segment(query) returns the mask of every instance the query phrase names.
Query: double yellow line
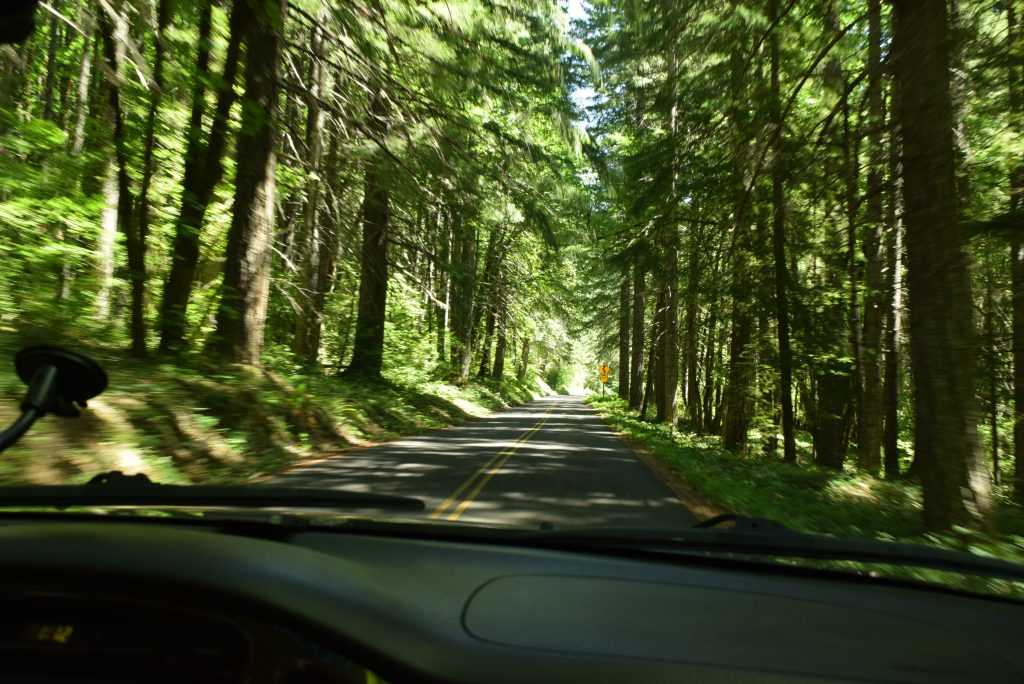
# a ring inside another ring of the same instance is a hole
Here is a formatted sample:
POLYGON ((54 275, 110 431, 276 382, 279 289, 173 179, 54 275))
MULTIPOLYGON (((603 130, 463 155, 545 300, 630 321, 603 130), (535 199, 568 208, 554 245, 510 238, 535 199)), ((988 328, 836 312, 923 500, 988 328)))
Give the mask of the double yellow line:
POLYGON ((495 474, 503 467, 516 451, 532 437, 548 420, 555 407, 553 403, 545 413, 544 417, 518 438, 509 446, 496 454, 484 464, 463 483, 428 516, 432 519, 439 519, 446 516, 447 520, 453 521, 459 518, 471 504, 495 474), (468 489, 469 493, 449 512, 452 507, 468 489))

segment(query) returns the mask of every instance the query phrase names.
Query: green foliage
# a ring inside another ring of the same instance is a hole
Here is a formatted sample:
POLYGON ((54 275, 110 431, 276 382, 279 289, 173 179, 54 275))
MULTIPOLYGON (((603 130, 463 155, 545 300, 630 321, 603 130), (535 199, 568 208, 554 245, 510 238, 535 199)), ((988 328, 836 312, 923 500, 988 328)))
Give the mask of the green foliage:
MULTIPOLYGON (((92 409, 76 420, 47 417, 0 459, 0 476, 4 481, 46 484, 83 481, 100 471, 142 472, 163 483, 215 482, 232 483, 264 479, 314 457, 337 454, 346 449, 459 423, 535 398, 545 391, 535 382, 532 387, 511 380, 475 382, 459 388, 439 382, 414 382, 412 372, 394 372, 406 380, 399 382, 364 383, 318 372, 308 373, 282 359, 263 370, 214 363, 199 356, 159 363, 129 359, 100 349, 88 349, 106 367, 111 381, 109 391, 89 404, 92 409)), ((7 398, 0 406, 0 423, 12 421, 25 388, 10 372, 0 375, 0 393, 7 398)), ((7 357, 15 351, 9 342, 0 346, 0 355, 7 357)))
MULTIPOLYGON (((671 431, 665 426, 638 420, 619 398, 595 395, 586 400, 615 428, 650 451, 669 466, 671 470, 717 506, 742 515, 776 520, 796 531, 837 536, 866 537, 939 546, 1024 563, 1024 521, 1018 508, 1003 500, 1000 512, 1001 537, 961 528, 946 534, 927 533, 920 518, 921 494, 917 483, 884 481, 849 469, 841 472, 830 469, 787 464, 758 455, 742 458, 722 450, 720 438, 700 437, 692 433, 671 431)), ((889 575, 961 587, 972 590, 1024 598, 1024 587, 1007 582, 929 570, 892 566, 872 565, 870 569, 889 575)), ((863 564, 832 562, 824 567, 863 571, 863 564)))
MULTIPOLYGON (((571 25, 559 3, 542 0, 288 2, 277 106, 272 231, 250 261, 269 260, 268 301, 245 304, 263 348, 263 370, 219 370, 200 355, 214 331, 226 264, 240 244, 228 244, 229 225, 254 207, 235 206, 240 115, 254 106, 240 78, 223 83, 235 2, 174 3, 161 41, 153 30, 157 0, 104 3, 105 16, 123 30, 124 63, 118 71, 107 64, 93 2, 66 0, 42 15, 36 35, 0 62, 0 330, 21 340, 67 340, 97 349, 126 374, 96 435, 169 478, 243 478, 274 470, 316 451, 462 420, 470 406, 498 407, 538 391, 601 390, 593 369, 599 360, 618 361, 619 286, 625 272, 647 286, 646 303, 632 314, 648 337, 639 353, 649 376, 676 352, 685 371, 696 369, 696 390, 679 380, 688 425, 718 434, 730 396, 745 412, 742 457, 725 455, 711 443, 689 436, 671 449, 696 483, 730 507, 775 513, 804 529, 919 536, 917 488, 868 478, 849 470, 863 399, 866 311, 888 309, 897 292, 908 306, 901 269, 869 258, 873 177, 882 184, 884 257, 899 258, 898 131, 890 73, 872 83, 869 41, 876 40, 884 64, 892 60, 891 8, 883 3, 880 36, 870 36, 865 3, 594 0, 571 25), (370 191, 386 195, 384 236, 367 246, 387 264, 386 303, 374 302, 384 319, 381 383, 369 385, 335 377, 351 362, 369 271, 362 241, 370 191), (225 171, 197 227, 199 257, 175 244, 190 140, 209 143, 221 91, 239 95, 227 118, 224 158, 189 160, 205 174, 221 163, 225 171), (125 361, 134 304, 148 331, 140 346, 156 350, 172 264, 193 263, 182 357, 125 361), (799 463, 786 465, 759 458, 779 440, 782 367, 776 272, 787 291, 799 463), (149 182, 143 286, 133 293, 128 251, 134 227, 142 234, 139 199, 149 182), (652 353, 659 294, 674 294, 680 333, 652 353), (199 18, 212 6, 209 74, 200 69, 199 18), (845 467, 838 474, 809 465, 826 451, 845 467), (773 244, 775 215, 782 216, 780 257, 773 244), (875 122, 873 84, 886 110, 875 122), (112 133, 120 119, 125 137, 118 147, 112 133), (249 416, 236 408, 246 401, 258 408, 249 416), (494 362, 502 339, 504 368, 494 362), (205 111, 193 129, 191 111, 205 111)), ((1010 77, 1021 48, 1006 47, 1005 12, 964 1, 951 55, 963 65, 954 72, 962 218, 970 233, 980 361, 976 391, 992 423, 979 433, 986 456, 1001 448, 1001 480, 1011 482, 1013 323, 1008 241, 1021 215, 1008 201, 1009 180, 1024 150, 1010 77)), ((907 344, 889 363, 902 371, 893 387, 902 468, 909 466, 915 427, 907 344)), ((54 466, 38 479, 76 477, 96 465, 80 439, 51 435, 37 444, 66 446, 76 465, 54 466)), ((22 479, 32 472, 24 451, 8 468, 22 479)), ((676 439, 662 429, 636 423, 652 439, 676 439)))
POLYGON ((758 454, 742 457, 723 451, 718 437, 700 437, 688 432, 671 432, 663 425, 641 421, 629 413, 622 401, 611 396, 600 397, 595 395, 588 400, 613 426, 652 450, 686 481, 724 508, 746 515, 775 519, 798 531, 848 536, 876 536, 880 533, 902 538, 917 537, 925 532, 919 515, 920 489, 912 484, 884 481, 849 470, 841 472, 811 465, 792 465, 758 454))

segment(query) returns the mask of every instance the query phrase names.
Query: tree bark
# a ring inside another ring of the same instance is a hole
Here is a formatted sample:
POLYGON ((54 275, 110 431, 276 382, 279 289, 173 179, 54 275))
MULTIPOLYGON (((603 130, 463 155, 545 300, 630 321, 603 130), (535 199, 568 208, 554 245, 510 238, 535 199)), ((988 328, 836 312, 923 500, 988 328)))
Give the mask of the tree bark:
MULTIPOLYGON (((781 423, 783 438, 783 462, 796 463, 795 434, 792 398, 792 355, 790 345, 790 327, 787 285, 788 281, 785 242, 785 206, 783 152, 783 128, 785 124, 782 118, 780 91, 780 59, 778 30, 772 32, 770 48, 771 64, 772 124, 777 128, 772 163, 772 199, 773 205, 772 240, 774 263, 774 289, 776 308, 780 382, 781 423)), ((778 22, 778 0, 771 0, 770 11, 772 22, 778 22)))
POLYGON ((507 345, 508 305, 508 292, 501 292, 498 299, 497 340, 495 348, 494 363, 491 377, 495 379, 502 379, 504 371, 507 345))
POLYGON ((145 260, 150 222, 150 201, 149 196, 154 170, 154 158, 156 135, 156 124, 165 86, 164 77, 165 31, 170 22, 170 0, 159 0, 157 7, 157 21, 154 45, 154 56, 153 79, 144 135, 143 169, 138 201, 137 229, 138 251, 137 260, 141 267, 138 274, 142 277, 138 278, 132 273, 132 338, 133 352, 138 355, 146 354, 145 308, 146 282, 145 260))
POLYGON ((211 350, 236 363, 259 365, 263 346, 268 297, 275 212, 276 124, 278 115, 279 65, 281 58, 286 0, 240 0, 249 3, 252 19, 246 32, 245 99, 238 139, 236 186, 231 226, 228 235, 221 298, 216 317, 217 329, 211 340, 211 350))
POLYGON ((503 229, 499 226, 491 231, 486 248, 484 270, 479 292, 475 299, 479 304, 474 316, 473 331, 479 328, 479 319, 483 314, 484 322, 484 334, 480 349, 480 362, 477 376, 481 378, 489 376, 491 368, 491 349, 495 332, 497 312, 497 299, 500 295, 498 284, 501 278, 501 268, 503 245, 503 229))
MULTIPOLYGON (((887 479, 897 479, 900 474, 900 451, 898 442, 900 433, 899 400, 900 395, 903 324, 903 227, 902 182, 899 162, 900 148, 898 135, 893 130, 890 145, 890 204, 888 224, 886 235, 886 278, 887 282, 885 371, 883 390, 884 414, 884 470, 887 479)), ((894 88, 893 101, 899 96, 894 88)))
POLYGON ((949 17, 946 0, 894 0, 895 75, 901 93, 896 114, 903 142, 903 168, 908 262, 907 267, 910 322, 910 355, 915 385, 915 454, 920 463, 925 523, 929 530, 947 530, 954 526, 985 527, 990 509, 988 474, 977 448, 978 414, 975 397, 975 365, 971 291, 963 230, 958 218, 953 114, 949 75, 949 17))
MULTIPOLYGON (((1014 497, 1017 502, 1024 504, 1024 227, 1019 224, 1011 233, 1012 348, 1014 388, 1014 417, 1013 428, 1014 450, 1014 497)), ((1024 134, 1021 121, 1024 116, 1024 70, 1012 62, 1008 74, 1011 120, 1014 132, 1019 139, 1024 134)), ((1024 158, 1018 158, 1009 178, 1010 211, 1024 212, 1024 158)), ((1016 3, 1010 3, 1007 9, 1008 30, 1007 35, 1007 52, 1012 55, 1017 54, 1020 48, 1021 21, 1016 3)))
POLYGON ((983 305, 983 329, 986 347, 984 360, 989 423, 992 481, 996 486, 1000 483, 998 408, 997 382, 998 348, 994 326, 994 319, 996 315, 994 290, 995 286, 990 275, 987 280, 983 305))
POLYGON ((452 315, 451 358, 454 382, 463 383, 468 379, 472 357, 472 345, 474 326, 477 256, 477 240, 475 227, 470 224, 461 212, 456 215, 453 233, 453 258, 456 247, 458 251, 458 258, 454 259, 451 301, 453 310, 452 315))
POLYGON ((521 356, 517 379, 521 383, 525 383, 529 367, 530 349, 530 337, 524 337, 523 339, 521 356))
POLYGON ((632 321, 630 372, 630 384, 629 407, 633 409, 639 409, 643 400, 645 333, 646 300, 646 274, 638 262, 633 268, 632 321))
POLYGON ((881 0, 869 0, 868 127, 869 163, 866 188, 866 219, 862 232, 862 252, 864 257, 865 299, 861 345, 863 388, 861 408, 857 426, 858 467, 870 473, 878 474, 881 464, 881 448, 883 429, 883 403, 881 373, 881 355, 883 305, 882 236, 885 152, 882 140, 884 121, 883 110, 881 48, 881 0))
MULTIPOLYGON (((375 379, 380 377, 382 368, 388 281, 388 268, 387 245, 391 221, 389 191, 383 152, 377 151, 365 171, 364 197, 362 207, 362 239, 360 257, 360 284, 353 354, 345 373, 375 379)), ((379 89, 374 93, 370 108, 371 126, 380 135, 384 134, 388 126, 388 108, 384 92, 379 89)))
POLYGON ((117 174, 117 228, 125 237, 129 278, 131 286, 130 325, 132 354, 142 357, 146 352, 145 309, 144 297, 146 276, 144 256, 144 243, 134 216, 134 198, 131 188, 128 166, 128 150, 125 129, 125 117, 121 101, 121 73, 125 58, 125 44, 129 39, 127 22, 120 14, 119 3, 99 11, 99 23, 106 62, 109 72, 107 76, 107 99, 113 121, 113 141, 117 174))
POLYGON ((226 148, 230 110, 235 100, 234 85, 237 74, 242 37, 250 21, 250 0, 235 0, 230 17, 230 33, 216 107, 207 142, 202 141, 202 123, 205 112, 205 84, 211 80, 210 59, 212 20, 212 0, 206 0, 201 9, 199 25, 198 54, 184 163, 181 206, 175 225, 170 270, 164 286, 160 312, 160 351, 173 352, 180 349, 185 339, 187 310, 200 254, 200 238, 207 207, 223 174, 223 155, 226 148))
POLYGON ((451 252, 452 246, 451 221, 450 216, 443 217, 440 206, 437 211, 437 222, 440 234, 439 264, 436 270, 437 278, 437 299, 439 303, 435 305, 437 339, 436 344, 438 363, 443 365, 446 361, 447 343, 447 335, 450 325, 450 314, 451 310, 450 299, 451 252))
POLYGON ((702 413, 704 422, 698 432, 703 433, 718 433, 719 426, 716 419, 720 417, 720 409, 715 398, 716 374, 719 351, 718 344, 718 314, 717 303, 712 303, 707 326, 707 341, 704 364, 704 385, 702 413))
MULTIPOLYGON (((731 152, 731 187, 733 211, 733 227, 730 253, 732 308, 730 319, 729 363, 722 404, 722 425, 723 447, 733 452, 745 446, 751 417, 754 361, 748 348, 751 342, 752 320, 749 301, 752 290, 748 282, 752 275, 750 271, 750 229, 747 208, 746 166, 748 162, 749 143, 748 122, 744 109, 737 107, 732 113, 730 122, 731 152)), ((730 80, 734 98, 741 98, 744 93, 745 56, 738 44, 730 54, 730 80)), ((737 6, 739 0, 733 0, 732 5, 737 6)))
POLYGON ((81 155, 85 139, 85 129, 92 69, 92 35, 90 22, 83 21, 84 36, 78 76, 76 95, 75 121, 71 139, 70 151, 73 156, 81 155))
MULTIPOLYGON (((679 297, 678 293, 680 230, 677 220, 670 218, 662 228, 660 238, 665 267, 658 273, 664 295, 663 327, 660 370, 661 384, 658 419, 666 423, 673 432, 678 427, 679 349, 679 297)), ((669 87, 672 99, 669 117, 669 132, 672 138, 669 142, 671 146, 671 181, 670 196, 673 206, 680 204, 678 144, 679 126, 678 58, 673 45, 670 49, 668 69, 669 87)))
POLYGON ((489 375, 491 368, 491 347, 496 325, 496 315, 495 304, 493 300, 494 292, 491 292, 492 301, 488 304, 485 322, 485 332, 481 348, 481 360, 477 376, 483 378, 489 375))
POLYGON ((96 314, 99 319, 106 320, 111 317, 111 304, 113 293, 113 279, 115 267, 115 251, 118 228, 118 209, 120 205, 116 167, 108 164, 105 172, 106 176, 102 183, 101 190, 104 201, 104 207, 101 213, 99 238, 96 248, 98 281, 96 299, 96 314))
POLYGON ((850 405, 851 382, 849 377, 830 369, 823 369, 815 378, 816 390, 813 408, 809 417, 814 453, 814 460, 817 465, 842 471, 847 447, 844 416, 850 405))
POLYGON ((751 415, 752 403, 750 394, 753 375, 753 365, 749 349, 752 332, 752 323, 748 313, 740 309, 740 305, 734 304, 729 349, 729 364, 722 408, 722 425, 723 447, 729 451, 738 451, 746 445, 751 415))
POLYGON ((678 297, 678 267, 679 233, 677 225, 673 224, 668 229, 665 244, 666 267, 663 274, 665 299, 664 303, 661 372, 663 376, 662 385, 663 396, 661 403, 663 414, 660 418, 674 430, 678 427, 679 352, 678 297))
POLYGON ((665 422, 667 408, 666 403, 667 395, 665 366, 667 350, 666 340, 667 312, 667 299, 668 295, 666 283, 662 282, 659 287, 654 319, 657 332, 652 338, 652 348, 654 355, 648 370, 648 375, 654 379, 652 383, 655 408, 654 422, 665 422))
MULTIPOLYGON (((326 218, 317 218, 318 235, 314 246, 315 252, 309 267, 311 274, 309 281, 311 292, 309 303, 311 314, 305 331, 306 337, 306 348, 318 354, 321 343, 325 308, 327 297, 332 290, 339 245, 339 227, 333 215, 326 218)), ((336 182, 339 148, 339 135, 336 131, 332 137, 327 166, 332 183, 336 182)))
POLYGON ((661 317, 660 312, 663 305, 662 293, 659 293, 652 320, 648 346, 649 350, 646 367, 646 379, 644 385, 643 399, 640 407, 639 418, 645 421, 652 396, 657 400, 658 394, 655 390, 656 386, 656 380, 659 376, 658 350, 661 334, 661 317))
POLYGON ((617 395, 624 400, 628 400, 630 395, 630 371, 629 367, 630 357, 629 339, 630 335, 630 270, 628 265, 624 265, 621 270, 619 287, 618 356, 618 380, 617 395))
POLYGON ((313 26, 310 43, 312 52, 311 63, 310 90, 307 102, 308 113, 306 127, 308 173, 306 187, 306 199, 303 220, 303 229, 296 241, 298 248, 298 301, 292 345, 293 352, 308 363, 316 365, 319 355, 319 331, 323 313, 322 306, 318 284, 321 268, 321 260, 330 257, 323 248, 328 238, 319 222, 320 184, 319 178, 323 146, 323 117, 320 105, 320 96, 325 84, 325 72, 321 59, 323 44, 322 29, 318 26, 313 26))
MULTIPOLYGON (((848 96, 844 94, 842 103, 843 115, 843 172, 845 184, 844 200, 846 215, 846 235, 847 243, 846 256, 849 281, 848 318, 848 330, 853 359, 853 412, 859 430, 864 410, 866 381, 862 341, 861 289, 860 284, 863 275, 863 268, 857 257, 857 224, 858 190, 860 170, 859 159, 859 141, 850 124, 851 115, 848 96)), ((858 459, 858 467, 863 465, 858 459)), ((844 92, 846 87, 844 78, 844 92)))
MULTIPOLYGON (((43 89, 43 108, 41 118, 48 121, 53 121, 53 90, 56 77, 55 73, 57 68, 56 59, 60 42, 60 36, 62 24, 56 16, 51 16, 49 28, 49 45, 47 55, 47 61, 43 89)), ((54 0, 53 5, 54 9, 59 11, 61 2, 54 0)))
POLYGON ((699 333, 697 325, 700 255, 703 239, 702 224, 698 223, 692 228, 688 256, 687 281, 685 308, 685 320, 684 345, 686 376, 686 398, 687 416, 693 429, 699 433, 702 429, 701 400, 698 378, 698 339, 699 333))

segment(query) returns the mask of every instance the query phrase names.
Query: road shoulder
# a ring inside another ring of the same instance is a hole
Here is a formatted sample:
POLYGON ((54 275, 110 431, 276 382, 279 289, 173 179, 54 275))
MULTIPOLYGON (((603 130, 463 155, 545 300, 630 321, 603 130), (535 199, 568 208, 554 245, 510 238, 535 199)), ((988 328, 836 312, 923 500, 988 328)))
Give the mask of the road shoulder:
POLYGON ((600 417, 602 421, 623 445, 636 455, 664 484, 670 488, 680 501, 680 503, 690 511, 697 520, 701 520, 732 512, 715 503, 684 479, 655 453, 636 440, 618 430, 600 411, 587 404, 600 417))

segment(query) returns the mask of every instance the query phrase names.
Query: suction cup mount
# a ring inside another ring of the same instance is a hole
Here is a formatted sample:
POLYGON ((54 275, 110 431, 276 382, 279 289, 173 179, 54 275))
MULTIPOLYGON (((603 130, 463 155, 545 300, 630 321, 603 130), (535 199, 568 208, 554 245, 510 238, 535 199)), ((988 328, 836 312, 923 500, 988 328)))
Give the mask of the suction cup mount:
POLYGON ((28 385, 28 390, 21 404, 22 415, 6 430, 0 433, 0 451, 17 441, 38 418, 48 413, 66 417, 74 417, 80 415, 77 406, 85 408, 87 400, 96 396, 106 389, 108 381, 106 374, 99 365, 84 355, 61 347, 44 345, 22 349, 15 357, 15 369, 20 379, 28 385))

